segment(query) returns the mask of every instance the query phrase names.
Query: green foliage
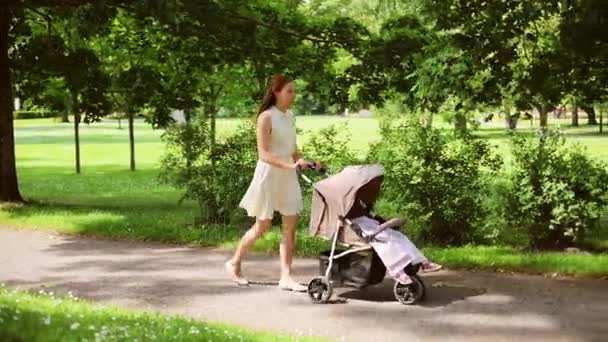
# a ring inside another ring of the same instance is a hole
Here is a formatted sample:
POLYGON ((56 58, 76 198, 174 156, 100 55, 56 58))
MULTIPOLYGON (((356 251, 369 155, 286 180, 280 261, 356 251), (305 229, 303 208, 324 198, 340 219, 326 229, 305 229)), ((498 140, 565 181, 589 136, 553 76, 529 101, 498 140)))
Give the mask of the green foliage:
POLYGON ((14 117, 14 119, 30 119, 47 118, 51 118, 57 116, 55 112, 49 111, 41 110, 38 110, 34 111, 16 111, 13 113, 14 117))
POLYGON ((608 170, 605 164, 595 161, 587 156, 582 146, 568 146, 560 133, 552 131, 540 131, 536 139, 517 137, 513 138, 513 166, 508 177, 510 181, 504 194, 502 213, 507 224, 514 229, 524 233, 528 237, 529 245, 536 248, 549 248, 562 247, 574 242, 580 242, 584 236, 597 226, 602 211, 608 200, 608 170))
POLYGON ((488 182, 488 176, 495 172, 501 164, 501 160, 494 153, 488 143, 468 135, 458 135, 448 134, 436 129, 423 127, 418 122, 399 122, 395 125, 385 125, 382 129, 382 142, 375 144, 370 151, 370 160, 383 163, 386 169, 384 195, 395 207, 411 221, 412 227, 418 230, 419 239, 427 242, 444 245, 461 245, 478 241, 481 237, 476 227, 487 216, 482 204, 484 188, 488 182))
POLYGON ((302 341, 324 341, 316 338, 297 338, 240 328, 230 325, 204 322, 183 317, 133 311, 92 302, 74 297, 70 291, 66 297, 55 296, 52 292, 47 293, 42 290, 36 294, 10 289, 0 283, 0 341, 34 341, 38 342, 91 341, 166 341, 170 340, 189 341, 226 341, 235 340, 252 342, 257 341, 273 342, 302 341))
POLYGON ((215 143, 209 121, 201 118, 194 121, 190 124, 169 127, 163 136, 163 140, 167 145, 167 150, 161 161, 161 167, 160 178, 162 182, 184 190, 182 200, 187 199, 195 200, 198 204, 201 214, 200 220, 207 223, 220 222, 227 223, 237 214, 238 204, 251 179, 257 161, 256 142, 256 135, 252 124, 242 126, 224 141, 215 143))
POLYGON ((328 167, 328 172, 336 172, 346 166, 351 164, 356 163, 356 156, 350 145, 351 134, 346 123, 340 124, 333 124, 323 128, 316 132, 312 133, 308 142, 301 149, 304 156, 309 159, 319 161, 328 167))

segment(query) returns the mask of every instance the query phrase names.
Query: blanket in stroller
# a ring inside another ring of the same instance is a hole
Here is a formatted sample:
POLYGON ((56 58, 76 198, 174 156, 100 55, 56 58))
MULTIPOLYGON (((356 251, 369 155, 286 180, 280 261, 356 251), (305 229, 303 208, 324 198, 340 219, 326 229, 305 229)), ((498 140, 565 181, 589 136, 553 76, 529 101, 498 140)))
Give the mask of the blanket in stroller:
MULTIPOLYGON (((375 241, 371 241, 370 244, 374 249, 386 267, 388 272, 394 279, 403 283, 409 283, 409 280, 403 270, 410 264, 414 264, 413 265, 427 261, 427 260, 414 244, 401 232, 393 229, 386 229, 377 235, 375 241)), ((355 224, 357 224, 365 235, 370 235, 377 231, 381 223, 376 220, 367 216, 361 216, 350 220, 355 224)))

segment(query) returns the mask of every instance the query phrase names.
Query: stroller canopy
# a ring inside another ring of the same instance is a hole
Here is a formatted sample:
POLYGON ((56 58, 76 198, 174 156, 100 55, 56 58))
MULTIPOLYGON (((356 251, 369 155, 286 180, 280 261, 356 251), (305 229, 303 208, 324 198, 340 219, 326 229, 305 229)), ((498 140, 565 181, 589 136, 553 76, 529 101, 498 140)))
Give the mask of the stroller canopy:
MULTIPOLYGON (((380 164, 371 164, 367 165, 357 165, 347 167, 340 172, 314 184, 310 221, 310 235, 324 238, 331 239, 336 230, 340 216, 346 217, 353 206, 357 198, 357 193, 360 189, 373 180, 384 175, 384 167, 380 164)), ((371 196, 374 200, 379 191, 379 187, 371 189, 371 196)), ((338 239, 342 241, 349 240, 342 236, 338 239)))

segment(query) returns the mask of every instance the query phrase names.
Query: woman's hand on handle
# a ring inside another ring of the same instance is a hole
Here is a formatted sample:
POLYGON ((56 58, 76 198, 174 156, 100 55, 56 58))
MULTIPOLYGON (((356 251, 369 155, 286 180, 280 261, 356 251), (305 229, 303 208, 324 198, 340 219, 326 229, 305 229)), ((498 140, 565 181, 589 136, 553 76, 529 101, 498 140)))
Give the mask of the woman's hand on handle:
POLYGON ((312 164, 302 158, 299 158, 296 162, 292 164, 292 167, 293 169, 302 170, 309 168, 311 165, 312 164))

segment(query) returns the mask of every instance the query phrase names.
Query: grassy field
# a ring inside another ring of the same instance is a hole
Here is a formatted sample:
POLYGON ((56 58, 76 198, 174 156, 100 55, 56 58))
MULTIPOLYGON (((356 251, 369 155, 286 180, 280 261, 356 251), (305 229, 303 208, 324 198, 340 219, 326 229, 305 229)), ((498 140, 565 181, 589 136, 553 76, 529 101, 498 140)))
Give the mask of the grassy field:
POLYGON ((291 337, 239 328, 229 325, 197 321, 180 317, 129 311, 112 307, 108 307, 71 297, 57 297, 52 294, 44 293, 35 294, 12 290, 0 284, 0 341, 56 342, 75 341, 153 341, 233 341, 266 341, 270 342, 295 341, 323 341, 320 339, 291 337))
MULTIPOLYGON (((74 174, 73 128, 71 124, 56 123, 52 119, 16 120, 16 150, 20 185, 23 195, 33 203, 27 206, 4 206, 0 212, 0 225, 31 229, 48 229, 65 233, 196 244, 206 246, 214 245, 234 246, 244 228, 208 227, 202 228, 191 225, 197 210, 192 203, 177 204, 180 192, 157 183, 158 163, 164 148, 160 138, 162 131, 152 129, 144 122, 137 122, 135 129, 137 172, 128 171, 129 159, 128 130, 118 130, 115 120, 89 125, 82 125, 81 132, 82 175, 74 174)), ((513 259, 514 250, 499 247, 479 248, 475 254, 472 247, 450 253, 439 250, 428 250, 429 255, 449 266, 494 268, 501 267, 508 269, 588 275, 608 274, 607 261, 596 256, 574 255, 545 256, 537 260, 556 260, 573 266, 558 266, 556 262, 536 262, 527 262, 527 256, 513 259)), ((313 117, 297 117, 297 126, 303 131, 298 140, 303 144, 313 132, 332 124, 345 123, 352 135, 352 147, 364 154, 370 143, 379 139, 377 122, 374 118, 313 117)), ((564 125, 569 140, 579 142, 587 147, 589 155, 608 162, 608 134, 596 135, 597 127, 568 128, 564 125)), ((498 123, 475 132, 497 146, 500 153, 508 155, 508 139, 503 127, 498 123)), ((326 246, 324 242, 308 239, 302 231, 299 237, 300 254, 313 255, 326 246)), ((280 237, 279 231, 274 231, 256 245, 256 251, 276 252, 280 237)), ((236 129, 239 121, 235 119, 222 119, 217 123, 220 136, 236 129)), ((522 124, 522 134, 533 134, 528 125, 522 124)), ((600 246, 608 246, 608 239, 595 241, 600 246)))

